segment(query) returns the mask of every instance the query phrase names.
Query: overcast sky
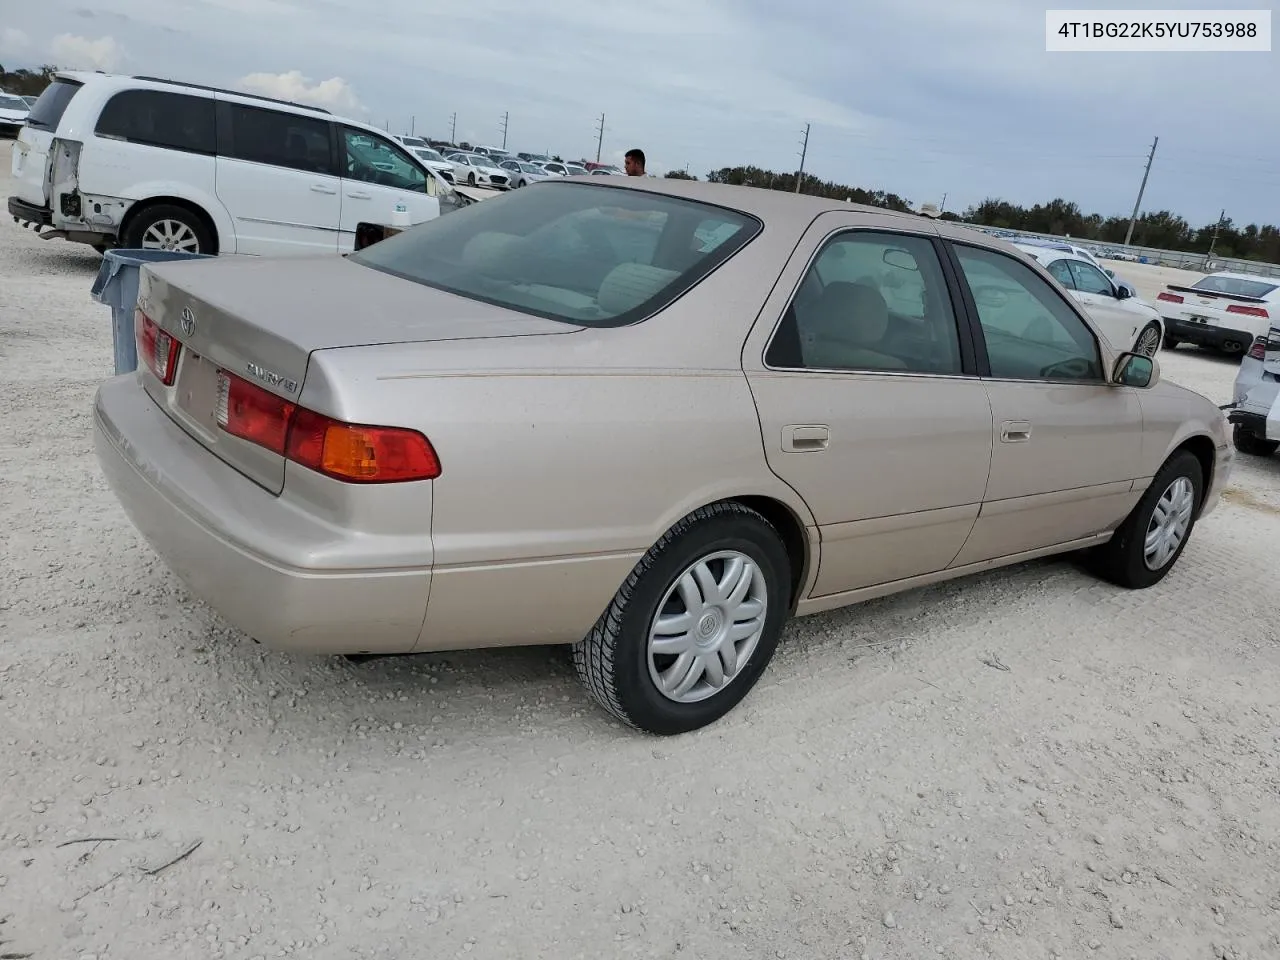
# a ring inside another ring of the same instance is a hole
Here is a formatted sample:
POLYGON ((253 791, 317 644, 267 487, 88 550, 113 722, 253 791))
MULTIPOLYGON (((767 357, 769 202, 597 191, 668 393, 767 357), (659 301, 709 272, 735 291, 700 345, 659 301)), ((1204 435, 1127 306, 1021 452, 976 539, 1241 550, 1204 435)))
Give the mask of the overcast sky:
MULTIPOLYGON (((913 0, 839 4, 826 0, 463 0, 448 4, 415 0, 98 0, 40 0, 0 22, 0 61, 7 66, 43 63, 161 75, 309 99, 400 132, 448 137, 453 113, 458 139, 500 146, 502 113, 510 111, 507 147, 594 159, 598 118, 605 113, 602 159, 617 161, 633 145, 646 149, 651 173, 686 167, 700 178, 713 168, 742 164, 794 171, 806 122, 812 124, 805 170, 823 178, 898 193, 914 203, 940 203, 957 212, 989 196, 1027 204, 1063 196, 1090 212, 1129 215, 1153 138, 1160 138, 1142 209, 1171 209, 1198 225, 1216 220, 1221 207, 1236 224, 1280 222, 1280 54, 1074 54, 1045 52, 1044 5, 1018 0, 913 0)), ((1195 7, 1230 9, 1250 5, 1196 0, 1195 7)))

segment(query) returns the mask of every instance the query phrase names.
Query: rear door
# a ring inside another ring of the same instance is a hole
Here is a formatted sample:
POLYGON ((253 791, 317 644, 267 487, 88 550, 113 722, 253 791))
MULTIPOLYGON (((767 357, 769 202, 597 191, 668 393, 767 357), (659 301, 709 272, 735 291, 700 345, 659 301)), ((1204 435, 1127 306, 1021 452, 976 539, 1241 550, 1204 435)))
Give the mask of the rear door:
POLYGON ((57 78, 47 86, 32 108, 14 146, 11 164, 12 187, 13 195, 29 204, 41 207, 48 206, 50 199, 50 185, 48 181, 48 159, 50 146, 69 102, 84 85, 79 81, 65 78, 57 78))
POLYGON ((285 256, 335 252, 341 213, 340 180, 336 174, 329 121, 315 117, 221 100, 218 105, 219 146, 216 170, 216 193, 232 218, 236 235, 235 253, 262 256, 285 256))
POLYGON ((742 362, 757 405, 766 459, 771 469, 806 501, 820 528, 821 554, 812 596, 827 596, 943 570, 961 549, 978 515, 991 461, 992 429, 990 405, 982 382, 975 374, 971 337, 950 294, 936 231, 928 224, 891 216, 827 213, 818 217, 794 252, 747 343, 742 362))
POLYGON ((363 222, 390 226, 397 203, 405 205, 412 223, 424 222, 439 215, 436 180, 426 172, 421 164, 390 138, 345 125, 339 127, 339 155, 341 159, 341 211, 338 250, 343 253, 353 251, 357 226, 363 222))

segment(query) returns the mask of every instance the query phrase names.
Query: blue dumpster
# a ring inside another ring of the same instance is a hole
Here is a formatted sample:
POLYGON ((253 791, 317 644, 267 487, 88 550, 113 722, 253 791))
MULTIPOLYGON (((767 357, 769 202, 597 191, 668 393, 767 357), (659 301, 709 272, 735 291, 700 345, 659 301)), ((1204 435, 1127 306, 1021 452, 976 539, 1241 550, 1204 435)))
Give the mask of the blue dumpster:
POLYGON ((134 332, 134 315, 138 294, 140 268, 146 264, 195 259, 207 259, 211 255, 152 249, 120 249, 106 251, 103 256, 103 262, 91 289, 91 296, 99 302, 108 305, 112 312, 115 374, 132 373, 137 368, 137 356, 134 332))

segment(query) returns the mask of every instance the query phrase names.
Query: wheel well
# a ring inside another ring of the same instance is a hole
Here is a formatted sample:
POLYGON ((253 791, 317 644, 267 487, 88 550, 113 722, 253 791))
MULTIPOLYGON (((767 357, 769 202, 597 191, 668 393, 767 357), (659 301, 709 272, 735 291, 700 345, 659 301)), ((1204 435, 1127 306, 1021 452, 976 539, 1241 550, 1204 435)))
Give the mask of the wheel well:
POLYGON ((209 214, 200 206, 182 198, 162 196, 152 198, 136 203, 131 207, 122 221, 117 233, 118 241, 123 244, 128 231, 133 222, 146 210, 159 205, 172 205, 186 210, 199 218, 213 239, 214 248, 211 252, 216 255, 221 247, 217 228, 209 214))
POLYGON ((760 513, 778 530, 791 563, 791 589, 790 606, 793 611, 800 598, 800 591, 804 583, 807 572, 809 553, 807 536, 803 524, 790 508, 778 500, 765 496, 744 496, 731 498, 737 502, 760 513))
POLYGON ((1187 438, 1174 452, 1186 451, 1195 456, 1201 467, 1203 480, 1203 488, 1201 492, 1201 501, 1196 507, 1197 516, 1204 501, 1204 496, 1212 485, 1215 460, 1215 445, 1208 437, 1200 435, 1187 438))

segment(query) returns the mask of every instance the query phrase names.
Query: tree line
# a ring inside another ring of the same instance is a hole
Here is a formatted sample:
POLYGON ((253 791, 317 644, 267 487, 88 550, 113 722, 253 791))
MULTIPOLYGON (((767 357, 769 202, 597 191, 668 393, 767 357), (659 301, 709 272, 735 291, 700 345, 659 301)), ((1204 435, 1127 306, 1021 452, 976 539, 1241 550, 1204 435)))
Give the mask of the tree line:
MULTIPOLYGON (((1137 219, 1131 241, 1134 245, 1192 253, 1207 253, 1211 245, 1215 255, 1280 264, 1280 227, 1253 223, 1238 227, 1230 218, 1197 227, 1169 210, 1144 213, 1137 219)), ((989 198, 959 214, 944 211, 939 218, 997 228, 1019 230, 1070 237, 1081 241, 1122 245, 1129 227, 1129 216, 1084 213, 1076 203, 1059 198, 1027 208, 998 198, 989 198)), ((881 190, 868 190, 806 175, 800 188, 804 194, 854 202, 912 213, 912 205, 899 195, 881 190)), ((795 192, 797 173, 779 173, 753 166, 723 167, 707 174, 706 181, 795 192)), ((664 174, 668 179, 698 179, 678 169, 664 174)))
POLYGON ((0 64, 0 91, 23 96, 39 96, 51 81, 58 68, 51 65, 45 65, 35 70, 21 69, 10 71, 0 64))

